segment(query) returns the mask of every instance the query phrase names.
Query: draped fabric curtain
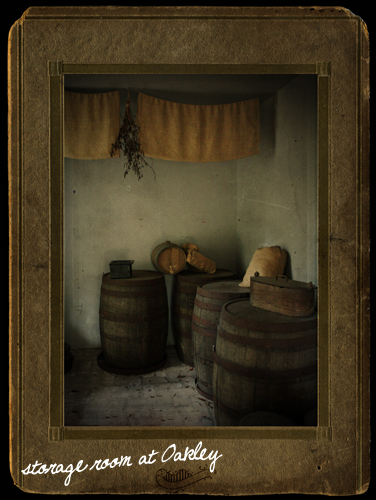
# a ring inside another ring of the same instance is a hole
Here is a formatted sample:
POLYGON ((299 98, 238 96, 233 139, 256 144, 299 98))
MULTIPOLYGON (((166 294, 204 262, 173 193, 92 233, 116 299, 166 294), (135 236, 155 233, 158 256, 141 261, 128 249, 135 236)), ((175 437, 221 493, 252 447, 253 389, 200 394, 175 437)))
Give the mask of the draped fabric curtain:
POLYGON ((140 128, 139 137, 141 148, 146 156, 167 160, 197 162, 211 162, 231 160, 251 156, 259 153, 260 134, 259 117, 259 102, 257 98, 229 104, 211 105, 193 105, 171 102, 139 93, 138 100, 136 122, 140 128))
MULTIPOLYGON (((64 91, 64 156, 79 159, 103 159, 111 157, 111 145, 115 142, 119 132, 120 124, 120 91, 92 94, 80 93, 64 91)), ((114 156, 119 156, 118 150, 114 156)))

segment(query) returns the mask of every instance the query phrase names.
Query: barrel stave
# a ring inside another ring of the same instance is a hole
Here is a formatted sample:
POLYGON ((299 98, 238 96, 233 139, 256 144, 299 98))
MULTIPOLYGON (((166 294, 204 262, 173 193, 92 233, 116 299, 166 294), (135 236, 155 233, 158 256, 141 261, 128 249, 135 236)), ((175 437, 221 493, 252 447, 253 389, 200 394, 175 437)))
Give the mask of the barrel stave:
POLYGON ((196 371, 197 385, 197 390, 208 399, 213 400, 213 347, 215 346, 217 333, 217 327, 222 307, 226 302, 232 299, 249 297, 249 292, 239 287, 240 281, 236 280, 227 280, 223 281, 210 281, 198 286, 194 302, 194 306, 192 318, 192 336, 194 356, 194 363, 196 371))
POLYGON ((228 270, 217 269, 213 274, 208 273, 184 271, 177 275, 172 298, 172 315, 174 339, 179 358, 184 363, 190 366, 194 366, 193 344, 192 337, 192 317, 197 288, 199 285, 209 281, 231 279, 235 273, 228 270))

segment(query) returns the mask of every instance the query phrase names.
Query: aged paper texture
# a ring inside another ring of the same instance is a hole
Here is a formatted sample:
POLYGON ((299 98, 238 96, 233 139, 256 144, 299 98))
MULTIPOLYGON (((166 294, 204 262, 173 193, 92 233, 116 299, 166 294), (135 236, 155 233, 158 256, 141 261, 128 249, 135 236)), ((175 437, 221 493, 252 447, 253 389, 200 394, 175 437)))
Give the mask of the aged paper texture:
POLYGON ((288 493, 347 495, 365 492, 369 481, 369 177, 369 45, 367 28, 361 18, 340 7, 30 7, 10 29, 8 46, 10 271, 10 469, 15 487, 25 492, 52 494, 118 493, 124 494, 184 492, 188 494, 241 495, 288 493), (318 76, 318 152, 319 338, 318 426, 305 428, 229 427, 164 428, 120 427, 63 427, 63 348, 62 279, 63 246, 62 241, 63 79, 66 74, 187 73, 309 74, 318 76), (172 452, 181 453, 179 461, 172 459, 172 452), (211 452, 211 460, 202 460, 211 452))

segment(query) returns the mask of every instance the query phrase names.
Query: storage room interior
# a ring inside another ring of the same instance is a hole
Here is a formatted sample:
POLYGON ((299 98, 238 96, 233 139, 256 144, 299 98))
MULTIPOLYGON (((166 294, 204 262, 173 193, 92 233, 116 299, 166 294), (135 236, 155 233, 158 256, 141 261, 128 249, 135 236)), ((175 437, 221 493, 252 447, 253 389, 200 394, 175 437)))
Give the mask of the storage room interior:
POLYGON ((166 240, 180 246, 188 242, 197 245, 202 254, 215 262, 217 269, 232 270, 234 278, 241 280, 256 250, 262 247, 279 246, 287 252, 287 260, 284 275, 290 279, 318 286, 317 265, 317 75, 189 74, 138 74, 64 75, 65 91, 90 94, 120 91, 120 127, 129 95, 132 113, 136 115, 138 93, 177 103, 201 105, 228 104, 258 98, 260 109, 260 153, 248 157, 218 162, 191 162, 146 158, 153 168, 145 168, 141 180, 131 171, 124 177, 124 156, 89 160, 64 157, 64 192, 64 341, 69 347, 73 362, 65 377, 65 425, 141 425, 206 426, 215 425, 213 404, 196 391, 194 368, 181 362, 176 354, 171 309, 172 292, 176 276, 165 274, 169 309, 166 365, 159 371, 142 375, 119 375, 101 370, 96 360, 101 349, 99 306, 103 273, 109 273, 109 262, 117 260, 133 260, 132 269, 156 271, 151 259, 152 250, 166 240))

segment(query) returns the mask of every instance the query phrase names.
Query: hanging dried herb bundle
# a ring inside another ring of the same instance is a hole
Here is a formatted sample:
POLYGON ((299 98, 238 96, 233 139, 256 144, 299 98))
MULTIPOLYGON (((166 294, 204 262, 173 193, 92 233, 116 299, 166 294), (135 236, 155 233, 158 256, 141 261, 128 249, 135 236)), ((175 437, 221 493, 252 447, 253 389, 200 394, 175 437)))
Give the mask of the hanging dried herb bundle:
POLYGON ((147 165, 153 172, 155 178, 155 174, 154 170, 149 163, 145 160, 143 151, 140 148, 140 144, 138 134, 139 127, 135 123, 131 112, 129 99, 128 97, 123 123, 120 129, 119 134, 115 142, 112 146, 110 154, 112 158, 117 150, 122 150, 126 159, 124 176, 125 178, 130 170, 133 170, 139 180, 143 177, 142 170, 147 165))

